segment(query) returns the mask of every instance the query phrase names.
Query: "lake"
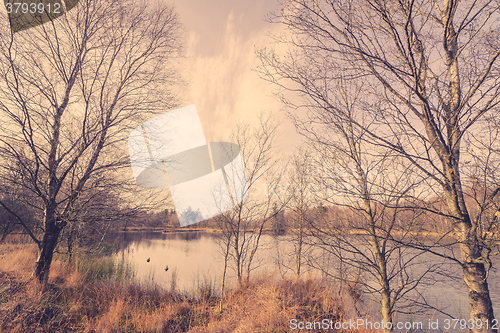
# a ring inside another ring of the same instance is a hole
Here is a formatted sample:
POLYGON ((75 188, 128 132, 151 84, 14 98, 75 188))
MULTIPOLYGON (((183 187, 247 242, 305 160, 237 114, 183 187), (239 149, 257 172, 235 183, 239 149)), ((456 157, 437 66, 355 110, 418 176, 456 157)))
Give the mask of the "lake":
MULTIPOLYGON (((157 232, 131 232, 129 233, 114 233, 107 236, 106 240, 121 244, 121 250, 111 256, 117 261, 123 261, 131 267, 136 280, 146 285, 156 284, 166 288, 189 294, 196 294, 200 287, 206 284, 210 284, 219 292, 224 263, 222 251, 214 233, 190 232, 164 234, 157 232), (168 271, 164 270, 168 265, 168 271)), ((457 318, 468 319, 468 303, 466 289, 461 279, 452 279, 441 276, 428 281, 414 291, 425 297, 429 302, 457 318)), ((263 235, 254 262, 252 275, 273 274, 277 276, 291 274, 291 270, 284 266, 293 267, 290 254, 292 247, 286 236, 274 237, 270 235, 263 235), (279 271, 277 262, 284 264, 279 271)), ((500 281, 497 269, 490 271, 489 285, 494 307, 498 314, 500 310, 500 281)), ((413 266, 417 271, 427 269, 430 262, 436 262, 436 257, 428 253, 419 257, 413 266)), ((414 316, 413 319, 425 322, 432 317, 442 320, 448 317, 430 310, 428 313, 414 316)), ((443 261, 438 266, 442 271, 451 272, 460 278, 461 274, 459 267, 443 261)), ((315 258, 321 258, 324 266, 334 266, 332 259, 326 253, 316 251, 315 258)), ((236 284, 235 271, 228 269, 228 285, 233 288, 236 284)), ((374 300, 366 300, 361 307, 365 311, 369 311, 374 305, 374 300)), ((308 267, 309 273, 319 277, 323 275, 318 269, 308 267)), ((409 318, 408 315, 400 315, 396 318, 409 318)), ((499 262, 498 258, 494 258, 494 265, 499 262)), ((376 287, 374 281, 366 282, 376 287)), ((413 313, 413 308, 407 310, 413 313)))

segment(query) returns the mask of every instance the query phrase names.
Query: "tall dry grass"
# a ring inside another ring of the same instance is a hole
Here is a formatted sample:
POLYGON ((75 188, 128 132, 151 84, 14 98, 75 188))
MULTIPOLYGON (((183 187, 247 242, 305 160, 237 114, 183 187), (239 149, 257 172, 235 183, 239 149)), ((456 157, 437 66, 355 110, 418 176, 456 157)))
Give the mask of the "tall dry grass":
POLYGON ((210 285, 206 285, 197 298, 172 293, 158 287, 146 287, 134 283, 127 267, 117 265, 108 259, 91 257, 79 258, 69 268, 64 257, 55 257, 49 279, 49 287, 44 293, 34 279, 30 279, 37 253, 36 246, 21 244, 0 244, 0 331, 5 332, 207 332, 290 332, 289 321, 293 318, 305 321, 319 321, 323 319, 340 320, 347 317, 342 301, 333 297, 334 293, 327 285, 315 280, 297 281, 283 280, 279 282, 270 277, 256 279, 248 285, 228 293, 223 299, 215 295, 210 285))

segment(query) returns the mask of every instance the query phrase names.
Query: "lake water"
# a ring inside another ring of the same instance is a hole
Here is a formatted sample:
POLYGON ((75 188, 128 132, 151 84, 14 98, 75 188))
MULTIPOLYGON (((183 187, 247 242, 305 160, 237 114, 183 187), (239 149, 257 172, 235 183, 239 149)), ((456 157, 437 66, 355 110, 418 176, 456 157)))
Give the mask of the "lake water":
MULTIPOLYGON (((108 236, 106 240, 121 243, 121 251, 112 255, 117 261, 121 260, 130 265, 134 273, 134 278, 144 284, 156 284, 163 287, 190 294, 195 294, 200 287, 208 283, 212 285, 216 291, 220 291, 220 283, 224 266, 222 250, 214 234, 197 232, 167 233, 116 233, 108 236), (168 265, 168 271, 164 270, 168 265)), ((427 281, 426 285, 419 286, 415 291, 426 297, 429 302, 457 318, 468 319, 468 305, 466 289, 461 279, 451 279, 444 277, 434 277, 433 281, 427 281)), ((285 237, 275 237, 268 235, 263 235, 254 261, 252 275, 273 274, 278 277, 282 275, 290 274, 291 270, 281 265, 279 271, 277 263, 280 262, 291 268, 293 260, 290 255, 292 246, 285 237)), ((497 269, 490 271, 489 285, 494 307, 498 316, 500 309, 500 280, 497 269)), ((436 262, 436 257, 428 254, 419 257, 413 266, 418 270, 423 270, 427 268, 430 262, 436 262)), ((425 323, 431 318, 443 320, 446 316, 430 310, 428 313, 410 317, 415 320, 419 320, 425 323)), ((461 273, 458 267, 443 262, 439 265, 441 269, 460 277, 461 273)), ((228 282, 229 288, 235 286, 236 280, 233 269, 228 269, 228 282)), ((325 252, 315 256, 324 260, 323 266, 331 265, 325 252)), ((365 300, 363 310, 368 310, 374 305, 373 301, 365 300)), ((312 268, 307 268, 312 275, 323 276, 319 270, 312 268)), ((408 315, 400 315, 396 318, 409 318, 408 315)), ((494 258, 494 263, 500 263, 498 258, 494 258)), ((413 313, 413 308, 407 310, 413 313)), ((371 283, 374 287, 377 283, 371 283)))
MULTIPOLYGON (((174 282, 176 291, 188 293, 196 293, 199 287, 208 281, 219 290, 224 266, 223 254, 214 234, 198 232, 188 232, 163 234, 156 232, 134 233, 119 233, 108 235, 106 241, 120 242, 122 250, 112 256, 117 260, 123 260, 132 267, 137 280, 145 284, 154 283, 167 288, 171 288, 174 282), (164 270, 168 265, 168 271, 164 270)), ((275 239, 264 234, 253 264, 258 266, 253 273, 257 274, 270 273, 275 272, 276 262, 270 259, 269 254, 274 247, 275 239)), ((236 282, 236 276, 230 267, 227 272, 228 286, 234 286, 236 282)))

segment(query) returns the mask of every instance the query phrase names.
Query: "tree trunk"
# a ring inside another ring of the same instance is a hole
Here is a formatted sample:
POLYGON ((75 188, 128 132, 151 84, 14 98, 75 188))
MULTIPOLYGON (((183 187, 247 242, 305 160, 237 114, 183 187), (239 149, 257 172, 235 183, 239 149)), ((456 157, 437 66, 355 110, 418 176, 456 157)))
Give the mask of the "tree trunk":
POLYGON ((300 239, 299 242, 296 257, 296 275, 297 281, 300 277, 301 271, 302 251, 302 242, 300 239))
POLYGON ((379 270, 379 281, 381 288, 381 310, 382 318, 384 325, 383 332, 393 332, 393 327, 391 305, 391 293, 390 282, 387 275, 387 259, 384 254, 380 252, 380 246, 377 242, 375 237, 372 235, 372 245, 374 248, 377 258, 377 262, 379 270), (390 328, 386 327, 390 321, 390 328))
POLYGON ((296 276, 297 280, 300 278, 301 270, 302 252, 303 238, 302 221, 299 230, 298 242, 296 252, 296 276))
MULTIPOLYGON (((392 325, 389 330, 387 327, 387 323, 391 322, 391 326, 392 324, 391 304, 390 294, 390 290, 386 288, 383 288, 381 294, 382 297, 381 308, 382 319, 384 324, 384 332, 392 332, 393 330, 392 325)), ((387 285, 388 288, 388 282, 386 281, 385 281, 387 285)))
POLYGON ((230 246, 231 242, 230 238, 226 240, 228 241, 227 242, 224 254, 224 266, 222 278, 221 289, 221 303, 223 298, 225 294, 225 287, 227 271, 229 256, 230 246))
POLYGON ((39 256, 35 268, 35 275, 38 281, 44 286, 48 280, 50 269, 54 251, 57 244, 61 229, 56 223, 55 214, 53 210, 47 208, 45 215, 45 232, 41 243, 39 247, 39 256))
POLYGON ((234 246, 235 248, 235 255, 236 263, 237 277, 238 285, 241 286, 242 284, 243 274, 242 269, 243 269, 241 261, 242 259, 240 251, 239 253, 238 244, 238 240, 236 237, 234 246))
MULTIPOLYGON (((481 243, 476 234, 477 230, 471 222, 465 203, 462 192, 460 191, 456 194, 450 191, 446 192, 447 205, 450 211, 457 219, 461 220, 455 227, 458 242, 460 242, 460 248, 462 260, 462 266, 464 277, 464 281, 467 288, 469 301, 470 317, 475 323, 480 321, 482 325, 475 324, 471 331, 474 333, 487 333, 498 332, 497 328, 492 329, 494 317, 494 314, 487 281, 487 269, 485 265, 487 261, 483 254, 481 243)), ((461 190, 461 183, 459 183, 455 186, 461 190)))
POLYGON ((492 320, 494 317, 493 309, 487 281, 486 269, 485 264, 480 260, 484 260, 481 255, 481 252, 475 244, 461 244, 461 250, 463 261, 463 267, 464 281, 467 286, 470 310, 470 317, 475 323, 481 321, 482 325, 481 329, 477 328, 475 324, 472 332, 476 333, 491 332, 498 332, 498 330, 492 328, 493 325, 492 320))
POLYGON ((53 253, 57 243, 58 236, 60 231, 56 230, 45 233, 42 242, 40 246, 40 253, 38 259, 36 263, 35 272, 36 277, 40 283, 44 284, 47 282, 53 257, 53 253))
POLYGON ((74 238, 73 231, 74 233, 73 227, 74 226, 70 225, 70 229, 68 233, 67 244, 68 257, 67 266, 68 272, 71 268, 73 253, 74 238))

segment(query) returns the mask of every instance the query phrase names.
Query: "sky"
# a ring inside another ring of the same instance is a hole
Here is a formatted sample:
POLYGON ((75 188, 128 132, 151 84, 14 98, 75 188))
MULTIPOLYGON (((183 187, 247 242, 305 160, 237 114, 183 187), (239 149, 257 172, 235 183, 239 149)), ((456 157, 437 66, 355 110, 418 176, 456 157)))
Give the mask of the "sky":
POLYGON ((286 116, 281 104, 272 93, 276 88, 260 78, 254 70, 260 63, 255 54, 255 49, 272 44, 269 34, 278 32, 280 27, 265 20, 266 15, 279 9, 277 0, 218 0, 214 1, 198 0, 164 0, 174 5, 181 21, 186 30, 186 38, 185 42, 186 58, 181 74, 187 82, 182 98, 181 106, 195 104, 198 112, 207 141, 216 141, 226 138, 239 122, 257 123, 259 113, 272 113, 281 123, 277 144, 282 152, 290 153, 300 144, 300 140, 293 126, 286 116))

